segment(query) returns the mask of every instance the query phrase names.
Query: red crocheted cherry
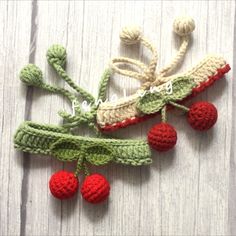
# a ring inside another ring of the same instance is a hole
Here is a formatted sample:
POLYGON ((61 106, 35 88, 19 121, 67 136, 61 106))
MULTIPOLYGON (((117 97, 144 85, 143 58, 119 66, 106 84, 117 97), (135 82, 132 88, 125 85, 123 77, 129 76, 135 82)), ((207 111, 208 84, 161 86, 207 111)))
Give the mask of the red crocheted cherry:
POLYGON ((188 122, 194 130, 204 131, 209 129, 216 123, 217 119, 218 116, 216 107, 212 104, 208 102, 204 101, 200 101, 202 102, 197 102, 191 105, 190 109, 189 110, 187 120, 188 118, 188 122))
POLYGON ((177 134, 175 129, 174 128, 174 127, 167 123, 163 122, 161 123, 156 125, 152 127, 148 133, 148 141, 151 147, 156 150, 159 151, 167 151, 175 146, 175 145, 177 141, 177 134))
POLYGON ((95 173, 96 174, 92 174, 86 177, 82 185, 81 190, 80 189, 83 198, 87 201, 91 203, 96 204, 106 200, 109 195, 110 189, 110 185, 109 183, 103 175, 95 173))
POLYGON ((59 171, 52 175, 49 182, 49 187, 51 192, 53 196, 61 200, 66 199, 73 197, 76 193, 78 189, 79 185, 78 179, 75 177, 74 173, 69 172, 65 171, 61 170, 63 171, 59 171))

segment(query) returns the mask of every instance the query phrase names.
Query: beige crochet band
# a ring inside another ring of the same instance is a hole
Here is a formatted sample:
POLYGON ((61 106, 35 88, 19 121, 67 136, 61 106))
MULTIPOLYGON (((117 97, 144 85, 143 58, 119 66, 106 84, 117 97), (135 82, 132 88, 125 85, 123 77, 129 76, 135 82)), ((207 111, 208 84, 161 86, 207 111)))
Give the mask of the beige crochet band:
POLYGON ((140 91, 144 91, 154 87, 161 90, 166 86, 168 82, 172 82, 179 77, 186 76, 192 77, 196 85, 192 95, 194 95, 212 84, 214 81, 223 76, 224 73, 227 73, 230 68, 221 56, 213 55, 207 55, 205 58, 192 68, 185 72, 169 76, 172 71, 176 68, 183 59, 186 53, 190 38, 190 34, 195 28, 195 24, 192 18, 188 17, 179 17, 174 22, 173 27, 175 32, 181 37, 182 41, 179 49, 172 61, 157 73, 156 72, 157 61, 158 57, 156 48, 149 42, 149 40, 142 36, 138 28, 134 27, 130 28, 127 27, 123 29, 120 35, 120 38, 122 42, 129 45, 139 43, 148 48, 152 52, 153 56, 148 65, 145 64, 140 61, 125 57, 119 57, 112 59, 111 64, 112 71, 115 73, 121 74, 138 80, 142 82, 141 87, 136 93, 128 97, 119 99, 115 102, 105 102, 100 104, 97 113, 97 122, 101 129, 107 131, 114 130, 121 127, 124 127, 130 124, 142 121, 145 116, 141 111, 139 111, 136 105, 140 95, 140 91), (130 64, 135 66, 136 70, 125 70, 118 67, 123 64, 130 64))

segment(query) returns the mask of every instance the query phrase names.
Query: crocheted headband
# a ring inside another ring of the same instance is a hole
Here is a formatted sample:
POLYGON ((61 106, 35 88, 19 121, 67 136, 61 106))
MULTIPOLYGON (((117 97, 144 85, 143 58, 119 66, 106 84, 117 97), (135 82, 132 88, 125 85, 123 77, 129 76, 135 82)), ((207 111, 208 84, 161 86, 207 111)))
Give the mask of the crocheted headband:
MULTIPOLYGON (((71 115, 64 111, 59 111, 59 115, 63 118, 64 122, 61 126, 42 124, 29 121, 23 122, 15 133, 14 140, 14 147, 22 151, 37 154, 52 155, 61 161, 68 162, 74 161, 78 163, 74 173, 64 171, 60 171, 51 176, 49 183, 50 190, 54 197, 61 199, 66 199, 72 197, 77 191, 79 187, 78 180, 78 175, 83 172, 86 177, 81 187, 81 193, 84 199, 91 203, 100 203, 109 196, 110 186, 105 177, 99 174, 89 174, 87 163, 95 165, 103 165, 112 161, 118 163, 135 166, 145 165, 151 163, 151 155, 149 147, 145 140, 123 140, 104 137, 96 126, 96 115, 97 105, 93 96, 75 84, 67 74, 63 67, 66 61, 66 51, 62 46, 54 45, 47 51, 47 59, 49 63, 62 78, 83 98, 90 102, 91 106, 90 111, 83 112, 79 104, 78 96, 66 89, 50 85, 44 82, 41 70, 37 66, 30 64, 23 68, 20 73, 20 79, 27 85, 41 88, 56 94, 60 94, 67 98, 72 102, 76 102, 75 115, 71 115), (95 131, 97 138, 77 136, 73 134, 73 128, 86 124, 95 131)), ((105 100, 105 88, 110 75, 110 70, 105 70, 101 80, 99 88, 98 99, 105 100)))
POLYGON ((124 140, 108 138, 100 131, 110 131, 142 121, 161 111, 162 123, 156 125, 148 132, 148 143, 155 149, 159 151, 167 151, 175 145, 177 140, 177 134, 174 128, 167 123, 166 114, 167 108, 176 107, 186 111, 188 115, 188 121, 193 128, 199 130, 206 130, 212 127, 217 119, 217 111, 214 105, 207 102, 198 102, 187 108, 181 103, 187 99, 194 96, 212 84, 231 69, 220 56, 208 56, 197 65, 187 72, 167 77, 183 58, 186 52, 189 41, 189 35, 195 28, 194 22, 191 18, 183 17, 174 21, 174 31, 183 38, 179 51, 169 65, 156 73, 157 55, 155 47, 135 28, 131 29, 125 28, 120 35, 122 41, 127 44, 141 43, 152 51, 153 57, 148 65, 136 60, 124 57, 114 58, 111 64, 111 69, 105 70, 100 83, 97 101, 92 95, 74 83, 65 71, 64 67, 66 60, 66 49, 59 45, 54 45, 47 51, 47 60, 61 78, 72 88, 76 91, 76 95, 68 90, 50 85, 44 82, 41 70, 37 66, 30 64, 22 69, 20 73, 20 79, 28 85, 38 87, 54 93, 62 95, 75 104, 75 114, 72 115, 64 111, 59 111, 59 115, 63 118, 63 124, 59 126, 35 123, 30 121, 23 122, 18 129, 14 137, 14 143, 16 148, 25 152, 40 154, 51 155, 62 161, 74 161, 78 163, 74 173, 60 171, 51 176, 49 183, 49 188, 54 197, 61 199, 66 199, 74 196, 79 187, 78 178, 79 173, 84 173, 86 177, 81 187, 81 193, 84 199, 92 203, 98 203, 103 201, 109 196, 110 186, 105 177, 99 174, 89 174, 87 163, 98 165, 103 165, 112 161, 118 163, 136 166, 151 163, 149 144, 144 140, 124 140), (106 88, 112 71, 124 75, 137 79, 143 82, 140 89, 133 95, 127 98, 121 99, 114 103, 106 102, 106 88), (73 129, 81 125, 86 125, 95 131, 97 138, 84 137, 73 134, 73 129), (90 103, 90 111, 83 111, 79 105, 78 95, 90 103), (137 66, 139 70, 130 71, 118 68, 120 64, 131 64, 137 66))
POLYGON ((151 51, 153 56, 148 65, 136 60, 125 57, 114 58, 111 62, 111 67, 114 72, 136 79, 142 82, 141 87, 135 94, 125 98, 120 99, 115 102, 105 102, 100 105, 97 111, 97 122, 102 131, 113 131, 145 120, 160 112, 162 116, 162 123, 156 125, 148 132, 148 140, 150 145, 155 149, 159 151, 166 151, 175 146, 177 139, 177 134, 174 128, 166 122, 166 107, 170 108, 175 107, 184 110, 187 114, 187 119, 192 128, 199 130, 206 130, 212 127, 215 123, 217 119, 217 111, 214 105, 204 101, 194 103, 189 109, 181 104, 185 101, 203 91, 230 70, 230 66, 225 61, 222 57, 215 55, 207 55, 204 59, 191 69, 179 74, 169 76, 185 56, 189 42, 191 32, 195 29, 195 24, 192 18, 186 16, 177 18, 173 23, 174 32, 180 36, 182 41, 178 51, 170 63, 156 74, 157 57, 157 53, 156 49, 141 33, 138 28, 124 28, 120 34, 120 38, 123 43, 130 45, 140 43, 151 51), (118 67, 123 64, 133 65, 139 69, 125 70, 118 67))

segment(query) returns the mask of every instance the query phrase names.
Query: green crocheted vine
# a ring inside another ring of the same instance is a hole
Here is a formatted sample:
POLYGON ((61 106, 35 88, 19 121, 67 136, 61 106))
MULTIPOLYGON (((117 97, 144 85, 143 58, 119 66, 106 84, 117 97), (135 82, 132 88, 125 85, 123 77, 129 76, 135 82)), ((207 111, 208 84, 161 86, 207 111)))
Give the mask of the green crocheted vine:
MULTIPOLYGON (((74 93, 66 89, 48 84, 44 81, 42 71, 36 65, 30 64, 23 68, 20 73, 20 77, 21 81, 30 86, 34 86, 65 97, 71 102, 76 102, 75 115, 72 115, 64 111, 58 111, 59 115, 63 118, 63 122, 62 126, 56 126, 31 122, 24 122, 17 131, 14 138, 14 143, 16 148, 26 152, 51 155, 62 161, 77 161, 76 175, 81 171, 88 173, 85 162, 88 162, 94 165, 103 165, 112 161, 118 163, 137 166, 151 163, 151 154, 147 142, 140 140, 127 140, 111 139, 105 138, 98 129, 96 125, 96 112, 97 108, 96 99, 89 93, 74 83, 64 69, 66 62, 66 52, 65 48, 59 45, 53 45, 47 52, 47 61, 57 73, 76 93, 74 93), (80 125, 86 125, 94 130, 97 138, 84 137, 72 134, 72 129, 80 125), (78 107, 79 102, 78 96, 90 103, 90 111, 83 112, 80 105, 78 107)), ((97 100, 104 101, 106 98, 106 89, 111 73, 110 69, 106 69, 103 74, 99 86, 97 100)))
POLYGON ((137 108, 141 111, 146 114, 149 114, 154 113, 159 111, 165 106, 168 104, 172 104, 173 105, 175 101, 179 101, 183 99, 191 93, 195 85, 195 83, 193 79, 189 77, 179 77, 172 81, 172 93, 170 94, 166 93, 165 89, 159 92, 160 91, 149 91, 142 97, 141 97, 137 103, 137 108))
MULTIPOLYGON (((66 52, 65 48, 59 45, 53 45, 47 52, 47 58, 48 62, 57 73, 81 98, 86 100, 90 105, 90 111, 84 113, 79 105, 80 103, 78 97, 73 93, 66 89, 50 85, 44 82, 42 72, 36 65, 30 64, 23 68, 20 73, 20 80, 30 86, 34 86, 48 91, 54 93, 62 95, 68 99, 72 103, 76 103, 75 111, 75 115, 72 115, 64 111, 59 111, 58 114, 62 117, 64 121, 63 126, 70 129, 78 126, 82 124, 86 124, 90 127, 94 129, 97 134, 99 134, 99 131, 95 125, 96 121, 96 112, 97 108, 96 99, 89 93, 77 85, 76 85, 63 68, 66 62, 66 52)), ((97 100, 104 100, 106 96, 106 89, 111 73, 110 69, 106 69, 103 74, 100 82, 98 95, 97 100)))

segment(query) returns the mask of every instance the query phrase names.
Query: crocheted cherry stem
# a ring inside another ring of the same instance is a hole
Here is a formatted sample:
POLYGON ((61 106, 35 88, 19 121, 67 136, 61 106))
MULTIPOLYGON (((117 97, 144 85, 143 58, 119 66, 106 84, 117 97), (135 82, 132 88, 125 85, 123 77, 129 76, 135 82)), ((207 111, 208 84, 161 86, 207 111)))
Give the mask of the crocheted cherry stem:
POLYGON ((151 147, 156 150, 159 151, 167 151, 174 147, 177 141, 177 134, 174 128, 174 127, 167 123, 166 124, 167 119, 166 114, 166 106, 164 106, 161 111, 161 113, 162 123, 160 123, 156 125, 153 126, 148 133, 148 141, 151 147))
POLYGON ((166 123, 167 121, 166 107, 165 105, 161 110, 161 118, 162 122, 166 123))
POLYGON ((89 101, 89 102, 94 103, 95 101, 94 97, 89 93, 80 87, 76 85, 63 68, 64 65, 66 61, 66 49, 60 45, 53 45, 48 49, 47 54, 47 58, 48 62, 55 70, 67 84, 78 92, 81 96, 89 101))
POLYGON ((90 173, 85 160, 84 157, 86 154, 86 153, 80 155, 83 155, 83 157, 81 157, 78 159, 76 169, 74 175, 77 177, 81 171, 82 172, 83 172, 85 176, 88 176, 90 173))
POLYGON ((184 111, 184 112, 188 112, 189 110, 189 108, 183 105, 181 105, 172 101, 169 101, 169 105, 170 104, 175 107, 184 111))
POLYGON ((74 196, 78 190, 79 186, 79 182, 77 178, 73 173, 62 170, 53 174, 50 179, 49 183, 49 187, 51 192, 54 197, 59 199, 62 200, 70 198, 74 196))
POLYGON ((89 176, 90 174, 88 167, 86 163, 87 162, 83 162, 83 169, 85 176, 89 176))

